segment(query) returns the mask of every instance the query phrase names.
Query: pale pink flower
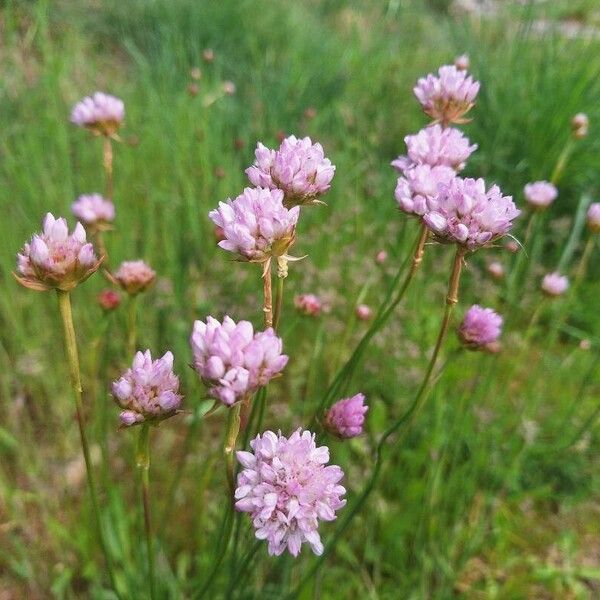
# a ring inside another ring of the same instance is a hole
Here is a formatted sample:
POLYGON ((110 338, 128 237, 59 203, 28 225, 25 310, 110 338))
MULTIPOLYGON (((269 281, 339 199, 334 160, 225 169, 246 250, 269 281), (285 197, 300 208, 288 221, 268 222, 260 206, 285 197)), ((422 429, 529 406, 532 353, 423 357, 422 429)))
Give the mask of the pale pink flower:
POLYGON ((356 308, 355 312, 356 316, 359 320, 366 321, 371 319, 372 315, 372 309, 368 305, 364 304, 359 304, 356 308))
POLYGON ((590 204, 587 213, 587 223, 588 227, 592 233, 600 233, 600 202, 590 204))
POLYGON ((364 403, 365 397, 361 392, 352 397, 340 400, 331 406, 325 415, 324 424, 327 430, 334 435, 340 438, 352 438, 362 434, 365 417, 369 407, 364 403))
POLYGON ((487 269, 488 273, 495 279, 501 279, 504 277, 505 273, 502 263, 494 261, 488 264, 487 269))
POLYGON ((221 323, 209 315, 206 322, 195 321, 190 341, 194 359, 194 367, 203 382, 207 386, 209 395, 229 406, 242 399, 266 384, 283 370, 288 361, 288 357, 282 353, 282 342, 272 328, 254 333, 252 324, 247 321, 241 321, 237 324, 227 315, 221 323))
POLYGON ((97 299, 98 303, 103 310, 107 312, 114 310, 119 306, 121 302, 121 298, 120 294, 116 291, 111 289, 105 289, 98 294, 97 299))
POLYGON ((88 129, 97 135, 103 135, 109 137, 114 135, 120 127, 124 119, 125 110, 123 101, 113 96, 100 92, 96 92, 90 97, 86 97, 73 107, 70 120, 74 124, 88 129))
POLYGON ((257 188, 245 188, 242 194, 233 200, 219 203, 219 207, 208 214, 210 218, 222 231, 225 238, 217 244, 223 249, 237 255, 240 260, 254 262, 264 262, 272 257, 284 256, 295 239, 295 232, 300 209, 298 206, 288 209, 283 204, 283 192, 279 189, 257 188))
POLYGON ((85 228, 78 222, 70 235, 67 222, 64 218, 55 219, 51 213, 47 213, 43 223, 43 232, 33 236, 30 242, 25 244, 21 251, 17 256, 17 273, 15 277, 20 284, 27 288, 39 291, 54 289, 68 291, 84 281, 98 269, 103 259, 96 257, 92 243, 87 243, 85 228))
POLYGON ((252 452, 237 451, 237 458, 243 469, 238 475, 235 493, 236 510, 250 514, 257 539, 267 539, 269 555, 281 555, 286 549, 294 556, 300 554, 302 543, 308 543, 315 554, 320 555, 324 550, 318 530, 319 521, 333 521, 336 517, 336 511, 343 507, 346 502, 343 497, 347 490, 339 484, 345 474, 338 465, 329 465, 329 450, 326 446, 316 447, 315 434, 299 429, 288 438, 269 430, 258 436, 251 442, 252 452))
POLYGON ((81 221, 84 225, 93 230, 100 230, 105 229, 114 221, 115 215, 115 208, 112 201, 104 198, 99 194, 92 194, 88 195, 81 195, 72 205, 72 211, 75 217, 81 221))
POLYGON ((437 76, 432 74, 427 75, 427 77, 419 79, 413 91, 424 112, 434 120, 447 124, 452 122, 457 123, 465 123, 464 116, 473 106, 480 87, 479 82, 475 81, 466 71, 457 69, 455 65, 446 65, 439 68, 437 76))
POLYGON ((569 286, 569 281, 568 277, 564 276, 557 272, 553 272, 544 276, 541 287, 543 292, 550 297, 556 297, 565 293, 569 286))
POLYGON ((296 295, 294 299, 294 304, 298 311, 303 314, 309 316, 316 316, 320 314, 323 307, 320 298, 314 294, 303 294, 299 295, 296 295))
POLYGON ((553 184, 546 181, 536 181, 525 185, 524 190, 524 195, 526 200, 531 207, 535 209, 543 209, 549 206, 555 200, 558 195, 558 190, 553 184))
POLYGON ((328 191, 335 172, 335 167, 325 155, 321 144, 315 143, 308 137, 299 139, 292 135, 283 140, 278 150, 273 150, 266 147, 261 143, 257 145, 254 164, 245 171, 251 183, 256 186, 281 189, 284 194, 284 203, 288 206, 300 205, 313 203, 322 195, 328 191))
POLYGON ((461 71, 465 71, 469 69, 470 65, 470 62, 468 54, 464 54, 457 56, 454 61, 454 64, 457 69, 461 71))
POLYGON ((478 305, 473 305, 465 314, 461 325, 458 331, 458 335, 462 343, 467 347, 471 349, 483 349, 496 342, 500 336, 502 328, 503 320, 500 315, 490 308, 484 308, 478 305))
POLYGON ((471 251, 487 244, 508 233, 514 220, 520 213, 509 196, 502 196, 500 189, 495 185, 486 191, 484 180, 455 177, 448 185, 440 184, 438 195, 428 202, 429 208, 423 219, 438 241, 445 243, 455 243, 463 245, 471 251))
POLYGON ((401 210, 410 215, 415 215, 422 216, 428 211, 428 200, 434 197, 439 193, 439 184, 447 184, 455 177, 455 173, 453 169, 444 166, 432 167, 425 164, 421 164, 406 169, 404 177, 398 178, 395 193, 395 198, 401 210))
POLYGON ((113 276, 116 281, 121 287, 125 291, 130 295, 135 295, 147 290, 155 281, 156 277, 156 272, 146 263, 142 260, 126 261, 121 264, 113 276))
POLYGON ((173 372, 173 356, 172 352, 166 352, 162 358, 153 361, 149 349, 145 353, 137 352, 134 358, 132 366, 116 381, 112 385, 112 393, 118 404, 123 410, 120 414, 120 420, 124 426, 130 426, 145 422, 156 423, 176 414, 181 404, 182 397, 179 393, 179 379, 173 372))

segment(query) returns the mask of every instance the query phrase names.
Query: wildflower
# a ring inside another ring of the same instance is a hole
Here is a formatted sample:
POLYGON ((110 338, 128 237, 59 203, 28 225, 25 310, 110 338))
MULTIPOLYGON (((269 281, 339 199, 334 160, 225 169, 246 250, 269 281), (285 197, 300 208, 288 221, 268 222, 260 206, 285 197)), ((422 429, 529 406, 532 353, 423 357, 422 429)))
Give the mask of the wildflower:
POLYGON ((299 429, 288 438, 270 431, 257 436, 251 443, 252 452, 238 451, 237 458, 243 469, 238 475, 235 493, 236 510, 250 513, 257 539, 267 539, 269 555, 280 555, 287 549, 294 557, 299 554, 303 543, 308 543, 315 554, 320 555, 324 550, 318 530, 320 520, 327 521, 335 520, 337 511, 347 502, 342 498, 346 491, 339 483, 345 475, 338 465, 329 465, 329 450, 326 446, 316 447, 315 434, 299 429))
POLYGON ((195 81, 199 81, 202 77, 202 72, 200 68, 198 67, 193 67, 190 71, 190 75, 191 79, 195 81))
POLYGON ((406 169, 404 177, 398 178, 395 193, 396 200, 401 210, 407 214, 423 216, 427 210, 429 199, 437 195, 439 184, 443 183, 448 184, 455 176, 454 170, 448 167, 442 166, 433 167, 423 164, 406 169))
POLYGON ((320 314, 322 309, 322 303, 319 297, 313 294, 301 294, 294 297, 294 304, 298 311, 303 314, 309 316, 316 316, 320 314))
POLYGON ((513 253, 513 254, 518 252, 520 248, 519 244, 515 240, 511 239, 506 242, 504 246, 507 251, 513 253))
POLYGON ((388 255, 387 251, 382 249, 377 253, 375 257, 375 261, 380 265, 385 263, 388 257, 388 255))
POLYGON ((112 201, 104 198, 98 193, 89 195, 81 195, 72 205, 72 211, 75 217, 92 231, 103 230, 107 229, 114 220, 115 216, 115 208, 112 201))
POLYGON ((289 358, 282 353, 282 342, 271 327, 263 332, 254 333, 252 325, 249 321, 241 321, 237 324, 227 315, 221 323, 209 315, 205 323, 199 320, 195 321, 190 341, 194 358, 194 367, 203 382, 208 388, 209 395, 229 406, 242 399, 266 384, 283 370, 289 358))
POLYGON ((404 140, 407 147, 407 156, 401 155, 391 163, 399 172, 403 173, 412 166, 420 164, 426 164, 432 167, 449 167, 457 171, 461 170, 470 156, 477 148, 477 144, 470 145, 469 139, 458 129, 449 127, 443 129, 438 123, 424 128, 416 134, 406 136, 404 140))
POLYGON ((470 62, 469 57, 466 53, 456 57, 454 61, 454 64, 456 68, 460 71, 464 71, 468 70, 470 66, 470 62))
POLYGON ((557 297, 565 293, 569 286, 569 282, 568 277, 564 276, 557 272, 553 272, 544 276, 541 287, 545 294, 550 297, 557 297))
POLYGON ((588 116, 584 113, 578 113, 572 118, 571 123, 571 127, 573 135, 576 139, 580 139, 586 137, 588 133, 589 123, 588 116))
POLYGON ((473 305, 465 314, 462 323, 459 328, 458 335, 462 343, 470 349, 485 349, 496 342, 500 336, 502 327, 503 320, 500 315, 490 308, 484 308, 478 305, 473 305))
POLYGON ((230 81, 224 81, 222 84, 222 88, 223 92, 227 95, 234 95, 236 91, 236 86, 234 82, 230 81))
POLYGON ((588 339, 582 339, 579 344, 579 348, 582 350, 587 351, 591 349, 592 345, 590 340, 588 339))
POLYGON ((219 203, 219 208, 210 212, 209 217, 217 226, 222 228, 225 239, 218 244, 222 249, 237 254, 240 260, 254 262, 264 262, 273 257, 284 256, 295 239, 295 231, 299 213, 299 207, 287 208, 283 205, 283 191, 276 189, 259 188, 245 188, 242 194, 233 200, 219 203))
POLYGON ((121 301, 121 296, 117 291, 110 289, 105 289, 98 294, 97 299, 99 305, 105 312, 109 312, 116 309, 120 305, 121 301))
POLYGON ((505 274, 503 264, 497 261, 492 261, 494 262, 489 263, 487 267, 488 272, 493 278, 498 280, 503 278, 505 274))
POLYGON ((34 235, 17 256, 17 272, 14 277, 23 286, 33 290, 42 291, 53 289, 69 291, 92 275, 100 267, 103 257, 99 259, 95 256, 93 245, 86 241, 86 231, 78 221, 72 233, 69 234, 67 222, 64 218, 55 219, 51 213, 47 213, 43 223, 43 229, 42 233, 34 235))
POLYGON ((333 405, 327 412, 325 416, 324 423, 327 430, 334 435, 341 438, 351 438, 361 435, 366 414, 368 410, 368 406, 364 404, 365 397, 361 392, 352 397, 340 400, 333 405))
POLYGON ((207 63, 212 63, 214 60, 215 55, 214 54, 214 50, 210 48, 205 48, 207 49, 204 49, 202 54, 203 60, 207 63))
POLYGON ((372 316, 372 310, 369 306, 364 304, 359 304, 356 308, 355 314, 358 319, 364 321, 370 320, 372 316))
POLYGON ((600 233, 600 202, 590 204, 587 213, 587 223, 588 227, 592 233, 600 233))
POLYGON ((252 185, 270 188, 278 188, 284 192, 284 203, 288 206, 293 206, 314 203, 320 196, 328 191, 336 168, 326 156, 320 143, 313 143, 309 137, 299 139, 292 135, 283 140, 278 150, 269 149, 259 142, 255 152, 255 163, 245 171, 252 185))
POLYGON ((114 136, 122 124, 125 112, 123 101, 113 96, 100 92, 96 92, 90 97, 86 97, 73 107, 70 120, 75 125, 86 128, 96 135, 103 135, 107 137, 114 136))
POLYGON ((534 209, 540 210, 546 208, 555 200, 558 195, 558 190, 553 184, 546 181, 536 181, 536 182, 525 184, 524 191, 525 198, 529 205, 534 209))
POLYGON ((430 74, 425 78, 420 78, 413 90, 416 97, 420 103, 424 112, 434 120, 447 124, 452 122, 457 123, 462 123, 466 121, 463 117, 473 106, 480 87, 479 83, 469 76, 466 71, 460 70, 454 65, 447 65, 439 68, 437 76, 430 74))
POLYGON ((148 289, 154 282, 156 278, 156 272, 146 263, 142 260, 126 261, 121 264, 113 276, 117 283, 130 295, 136 295, 148 289))
POLYGON ((144 422, 157 423, 176 414, 181 404, 182 397, 179 393, 179 379, 173 372, 173 354, 167 351, 162 358, 153 361, 149 349, 145 353, 136 352, 132 366, 116 381, 112 385, 112 393, 118 404, 123 410, 120 414, 120 420, 124 426, 131 426, 144 422))
POLYGON ((502 196, 500 189, 495 185, 486 191, 484 180, 456 177, 448 184, 440 184, 438 195, 428 202, 429 209, 423 218, 437 240, 444 243, 459 243, 471 251, 487 244, 506 234, 512 226, 512 220, 520 214, 510 196, 502 196))

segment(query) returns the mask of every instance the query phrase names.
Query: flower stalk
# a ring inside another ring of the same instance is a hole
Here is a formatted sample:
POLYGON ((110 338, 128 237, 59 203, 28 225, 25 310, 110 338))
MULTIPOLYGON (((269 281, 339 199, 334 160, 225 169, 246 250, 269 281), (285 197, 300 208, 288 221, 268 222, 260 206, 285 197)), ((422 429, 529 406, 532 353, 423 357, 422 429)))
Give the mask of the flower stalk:
POLYGON ((127 346, 128 356, 131 356, 135 353, 137 340, 137 294, 133 295, 129 295, 128 306, 128 319, 127 342, 127 346))
POLYGON ((103 139, 103 165, 105 174, 106 188, 106 198, 113 201, 113 151, 111 138, 106 135, 103 139))
POLYGON ((262 275, 263 283, 263 303, 264 323, 266 328, 273 327, 273 308, 272 285, 271 260, 270 258, 265 261, 262 275))

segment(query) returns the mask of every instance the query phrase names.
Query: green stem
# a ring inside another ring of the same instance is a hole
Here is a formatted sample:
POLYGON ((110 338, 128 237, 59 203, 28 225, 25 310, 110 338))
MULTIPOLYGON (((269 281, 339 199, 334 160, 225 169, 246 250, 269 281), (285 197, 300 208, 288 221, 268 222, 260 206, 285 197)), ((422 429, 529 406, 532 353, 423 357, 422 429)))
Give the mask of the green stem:
POLYGON ((229 409, 227 429, 225 438, 224 451, 227 479, 231 496, 231 502, 234 502, 235 482, 234 453, 237 439, 240 429, 240 420, 241 402, 237 402, 234 406, 229 409))
POLYGON ((283 295, 285 278, 278 276, 277 281, 274 315, 273 318, 273 327, 276 331, 278 328, 281 316, 283 299, 283 295))
POLYGON ((587 267, 592 253, 595 245, 595 241, 593 236, 589 236, 589 237, 586 243, 576 271, 574 281, 573 290, 576 290, 579 286, 584 278, 587 271, 587 267))
POLYGON ((87 480, 97 532, 102 551, 105 557, 107 570, 113 589, 117 592, 112 562, 103 534, 96 486, 85 426, 85 421, 82 398, 82 388, 77 344, 72 315, 70 293, 65 291, 57 290, 59 307, 62 321, 66 352, 69 368, 71 382, 76 411, 76 417, 80 435, 80 439, 86 467, 87 480))
POLYGON ((103 142, 103 165, 105 173, 106 185, 106 198, 112 200, 113 200, 113 152, 111 139, 108 137, 104 137, 103 142))
POLYGON ((555 185, 557 185, 563 173, 569 158, 574 146, 574 141, 570 137, 559 157, 556 164, 550 179, 550 182, 555 185))
POLYGON ((140 428, 136 452, 136 464, 141 473, 142 493, 142 500, 144 516, 144 523, 147 548, 148 574, 149 578, 150 596, 152 600, 157 599, 154 560, 154 556, 152 536, 151 516, 149 486, 150 449, 149 442, 149 433, 150 427, 147 423, 143 423, 140 428))
POLYGON ((137 335, 137 295, 130 295, 128 305, 128 320, 127 343, 128 359, 133 357, 136 351, 137 335))
POLYGON ((273 310, 272 287, 271 259, 268 259, 263 266, 263 272, 262 276, 263 280, 263 306, 264 322, 265 328, 273 327, 273 310))

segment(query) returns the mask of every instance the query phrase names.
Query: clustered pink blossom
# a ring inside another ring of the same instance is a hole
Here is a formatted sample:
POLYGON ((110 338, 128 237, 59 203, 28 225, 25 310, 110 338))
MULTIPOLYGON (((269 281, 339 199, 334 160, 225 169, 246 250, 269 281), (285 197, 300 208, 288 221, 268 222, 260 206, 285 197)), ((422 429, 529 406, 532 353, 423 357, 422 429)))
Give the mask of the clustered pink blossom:
POLYGON ((566 292, 569 286, 569 281, 568 277, 564 276, 557 272, 553 272, 544 276, 541 287, 543 291, 547 296, 554 297, 560 296, 566 292))
POLYGON ((368 410, 368 406, 364 404, 365 397, 361 392, 352 397, 340 400, 331 406, 325 415, 324 424, 328 431, 339 438, 352 438, 362 434, 365 415, 368 410))
POLYGON ((531 207, 535 209, 542 209, 547 207, 555 200, 558 195, 558 190, 553 184, 546 181, 536 181, 525 185, 524 190, 524 195, 526 200, 531 207))
POLYGON ((355 312, 356 316, 359 320, 366 321, 371 319, 373 313, 371 308, 365 304, 359 304, 356 308, 355 312))
POLYGON ((459 243, 471 251, 491 242, 507 233, 510 229, 513 221, 520 213, 509 196, 503 196, 498 186, 493 186, 486 191, 484 179, 476 179, 455 177, 448 185, 440 184, 438 195, 429 201, 428 211, 423 218, 437 240, 446 243, 459 243))
POLYGON ((480 87, 479 83, 470 76, 463 70, 459 70, 455 65, 446 65, 439 68, 437 76, 429 73, 426 78, 420 78, 413 90, 416 97, 425 113, 433 119, 446 124, 453 122, 458 123, 464 122, 463 117, 473 106, 480 87))
POLYGON ((256 186, 282 190, 284 194, 284 203, 288 206, 307 204, 314 202, 317 198, 328 191, 335 172, 335 167, 325 155, 321 144, 315 143, 308 137, 299 139, 293 135, 283 139, 278 150, 273 150, 266 147, 261 143, 257 145, 254 164, 245 171, 251 183, 256 186))
POLYGON ((124 426, 130 426, 145 422, 156 423, 176 414, 181 404, 182 397, 179 393, 179 380, 173 371, 173 356, 172 352, 166 352, 162 358, 153 361, 149 349, 145 353, 137 352, 135 356, 131 367, 116 381, 112 385, 112 393, 119 405, 123 410, 120 414, 120 420, 124 426))
POLYGON ((77 223, 72 233, 69 234, 67 222, 64 218, 56 218, 48 212, 43 222, 43 232, 33 236, 29 243, 26 243, 17 257, 17 271, 16 278, 19 283, 30 289, 41 291, 52 289, 67 291, 84 281, 99 268, 102 259, 98 259, 95 255, 93 245, 86 240, 86 232, 81 224, 77 223))
POLYGON ((121 302, 121 298, 120 294, 116 291, 111 289, 105 289, 98 294, 97 299, 99 305, 104 311, 109 312, 115 309, 119 306, 121 302))
POLYGON ((412 166, 404 171, 404 177, 398 177, 395 193, 395 198, 401 210, 408 214, 422 216, 428 211, 428 201, 438 194, 438 188, 440 184, 448 184, 455 176, 454 170, 449 167, 443 166, 432 167, 426 164, 412 166))
POLYGON ((323 307, 320 298, 314 294, 301 294, 294 297, 294 305, 300 313, 310 316, 316 316, 320 314, 323 307))
POLYGON ((224 239, 218 244, 221 248, 237 255, 240 260, 254 262, 264 262, 273 257, 284 256, 295 239, 295 232, 300 210, 298 206, 288 209, 283 205, 283 193, 280 189, 256 188, 245 188, 242 194, 226 203, 220 202, 219 207, 209 213, 209 217, 223 231, 224 239))
POLYGON ((89 195, 81 195, 72 205, 72 211, 75 217, 81 221, 85 225, 93 229, 95 228, 100 229, 105 228, 108 224, 112 223, 115 217, 115 208, 112 201, 103 197, 99 194, 93 194, 89 195))
POLYGON ((484 308, 478 305, 473 305, 465 314, 461 325, 458 331, 459 338, 466 347, 473 349, 482 349, 496 342, 500 336, 502 327, 503 320, 500 315, 490 308, 484 308))
POLYGON ((592 233, 600 233, 600 202, 590 204, 587 213, 587 223, 588 227, 592 233))
POLYGON ((490 275, 495 279, 503 279, 505 272, 502 263, 494 261, 488 264, 487 270, 490 275))
POLYGON ((146 263, 142 260, 124 261, 113 275, 114 278, 121 287, 125 291, 130 295, 135 295, 147 290, 154 282, 156 278, 156 272, 146 263))
POLYGON ((71 122, 78 126, 87 128, 97 135, 104 135, 109 137, 115 134, 123 122, 125 113, 123 101, 111 95, 100 92, 95 92, 92 96, 86 97, 75 105, 72 110, 71 117, 71 122))
POLYGON ((382 249, 378 251, 375 257, 375 261, 380 265, 385 263, 388 257, 388 253, 387 251, 382 249))
POLYGON ((345 505, 344 495, 347 490, 339 484, 345 474, 338 465, 329 465, 329 450, 326 446, 316 447, 315 434, 299 429, 288 438, 270 431, 257 436, 251 443, 253 452, 237 451, 237 458, 243 469, 238 475, 235 493, 236 509, 250 514, 257 539, 267 539, 269 555, 280 555, 287 549, 294 557, 299 554, 303 543, 308 543, 315 554, 320 555, 324 550, 318 530, 320 520, 335 521, 337 511, 345 505))
POLYGON ((199 320, 195 321, 190 341, 194 359, 193 366, 208 389, 209 395, 229 406, 242 399, 268 383, 272 378, 280 373, 288 362, 288 356, 282 354, 282 342, 271 327, 264 331, 254 333, 252 324, 247 321, 241 321, 237 324, 227 315, 221 323, 210 315, 205 322, 199 320))
POLYGON ((469 139, 459 130, 455 128, 443 128, 439 123, 423 128, 415 135, 408 135, 404 138, 407 148, 407 155, 401 155, 391 163, 399 172, 403 173, 413 165, 426 164, 432 167, 444 166, 449 167, 457 171, 461 170, 470 156, 477 148, 477 144, 471 145, 469 139))

